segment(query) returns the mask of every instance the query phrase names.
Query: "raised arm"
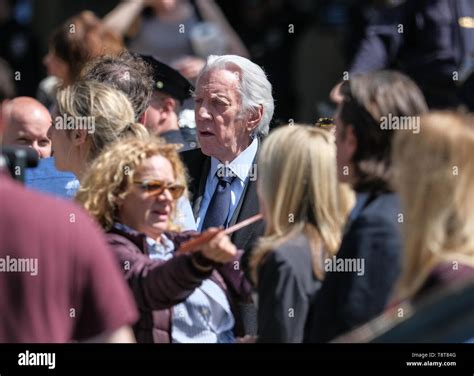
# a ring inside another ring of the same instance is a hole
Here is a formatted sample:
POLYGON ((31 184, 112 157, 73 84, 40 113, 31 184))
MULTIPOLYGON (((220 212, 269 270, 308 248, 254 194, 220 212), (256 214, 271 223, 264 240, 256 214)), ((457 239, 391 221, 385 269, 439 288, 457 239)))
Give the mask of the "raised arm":
POLYGON ((137 18, 140 14, 147 2, 147 0, 121 0, 119 4, 103 18, 103 20, 105 27, 123 37, 131 27, 137 18))
POLYGON ((219 7, 214 0, 196 0, 196 4, 203 17, 205 21, 215 22, 221 28, 222 32, 226 35, 228 43, 229 44, 227 53, 241 56, 247 58, 251 57, 250 56, 249 52, 240 38, 231 25, 230 25, 222 11, 219 7))

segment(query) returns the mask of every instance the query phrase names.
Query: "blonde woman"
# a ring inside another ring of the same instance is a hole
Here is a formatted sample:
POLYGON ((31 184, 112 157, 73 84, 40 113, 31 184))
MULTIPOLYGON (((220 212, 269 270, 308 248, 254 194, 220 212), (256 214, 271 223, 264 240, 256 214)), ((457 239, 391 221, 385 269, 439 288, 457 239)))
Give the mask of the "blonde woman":
POLYGON ((340 189, 337 178, 336 165, 336 153, 333 135, 325 130, 297 125, 283 127, 276 130, 264 141, 258 164, 259 168, 258 194, 260 203, 267 225, 265 233, 253 253, 250 264, 254 280, 258 289, 258 325, 260 342, 302 342, 310 303, 319 289, 324 276, 324 259, 335 255, 340 243, 344 216, 340 203, 340 189))
POLYGON ((407 131, 398 133, 394 140, 393 157, 395 172, 395 183, 403 205, 404 220, 403 224, 405 236, 402 264, 402 273, 398 283, 397 300, 410 299, 415 300, 454 282, 474 277, 474 118, 448 112, 435 112, 421 117, 419 135, 407 131))
POLYGON ((106 85, 95 81, 80 81, 60 91, 57 96, 57 109, 50 132, 50 136, 52 141, 56 167, 58 170, 73 172, 80 181, 92 160, 96 157, 105 146, 117 140, 126 136, 146 137, 148 133, 145 127, 134 120, 134 112, 130 103, 125 94, 106 85))
POLYGON ((191 238, 193 232, 176 232, 172 221, 176 200, 184 194, 186 189, 184 167, 174 146, 165 144, 161 139, 146 139, 128 138, 112 145, 96 159, 83 180, 77 199, 108 233, 108 240, 123 269, 140 311, 140 319, 134 328, 137 341, 161 343, 178 342, 222 343, 234 341, 235 336, 244 334, 240 331, 240 320, 235 304, 250 299, 250 286, 239 269, 234 267, 239 261, 242 251, 237 251, 228 236, 214 228, 207 231, 216 233, 215 237, 202 246, 201 251, 191 255, 176 253, 182 242, 191 238))

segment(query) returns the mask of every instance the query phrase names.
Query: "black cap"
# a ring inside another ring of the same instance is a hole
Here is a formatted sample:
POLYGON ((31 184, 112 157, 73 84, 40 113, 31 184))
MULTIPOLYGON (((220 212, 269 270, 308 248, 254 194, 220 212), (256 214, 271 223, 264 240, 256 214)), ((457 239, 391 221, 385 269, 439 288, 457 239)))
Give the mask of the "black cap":
POLYGON ((191 91, 195 89, 192 84, 183 76, 178 71, 150 56, 141 55, 142 59, 152 67, 154 85, 152 89, 165 93, 182 102, 183 101, 191 96, 191 91))

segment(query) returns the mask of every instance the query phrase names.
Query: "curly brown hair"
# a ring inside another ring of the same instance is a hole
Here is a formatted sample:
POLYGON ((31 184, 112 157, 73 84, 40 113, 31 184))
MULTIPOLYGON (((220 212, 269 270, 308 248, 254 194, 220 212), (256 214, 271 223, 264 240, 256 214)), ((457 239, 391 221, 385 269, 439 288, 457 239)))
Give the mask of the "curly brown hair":
MULTIPOLYGON (((145 139, 130 137, 111 144, 95 159, 81 182, 81 187, 76 196, 76 201, 82 204, 85 208, 100 224, 107 231, 112 227, 117 217, 118 206, 117 205, 118 199, 125 199, 132 185, 135 172, 145 160, 154 156, 162 156, 170 161, 177 183, 186 187, 186 172, 175 145, 165 143, 163 139, 151 136, 145 139)), ((169 230, 177 230, 176 226, 170 222, 169 230)), ((175 205, 173 205, 173 215, 175 210, 175 205)))

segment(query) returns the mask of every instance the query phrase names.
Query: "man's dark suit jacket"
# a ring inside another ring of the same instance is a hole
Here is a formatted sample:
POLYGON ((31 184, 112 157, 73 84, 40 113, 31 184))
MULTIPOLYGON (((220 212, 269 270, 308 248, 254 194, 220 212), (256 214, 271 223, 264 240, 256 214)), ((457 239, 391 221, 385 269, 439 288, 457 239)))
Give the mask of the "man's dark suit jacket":
MULTIPOLYGON (((201 202, 204 195, 206 182, 211 165, 211 157, 204 155, 199 149, 185 151, 180 153, 182 159, 189 173, 189 181, 190 201, 193 209, 194 217, 197 218, 201 202)), ((242 266, 246 275, 249 275, 247 266, 251 251, 258 238, 263 235, 265 226, 264 221, 261 220, 235 232, 231 235, 231 240, 238 249, 245 250, 241 260, 242 266)), ((257 180, 248 179, 245 187, 239 202, 228 225, 231 226, 259 213, 259 206, 257 194, 257 180)), ((255 306, 249 307, 242 313, 246 334, 256 334, 256 324, 257 322, 255 306)), ((258 156, 258 150, 254 162, 255 163, 258 156)), ((259 150, 261 143, 259 139, 259 150)), ((258 168, 257 172, 256 176, 258 176, 258 168)))
POLYGON ((326 342, 372 319, 383 311, 391 294, 400 270, 400 258, 402 243, 398 220, 401 212, 398 198, 393 192, 377 195, 371 195, 358 215, 349 226, 343 238, 337 257, 347 259, 355 258, 364 260, 364 274, 360 276, 352 272, 327 272, 322 286, 313 302, 309 318, 309 324, 305 331, 305 342, 326 342))
MULTIPOLYGON (((206 182, 211 165, 211 157, 204 155, 199 148, 193 150, 185 151, 180 153, 183 161, 188 170, 189 176, 189 183, 190 199, 193 210, 194 217, 197 218, 199 211, 200 205, 204 195, 206 182)), ((228 225, 229 227, 259 213, 259 206, 257 194, 257 181, 249 178, 245 187, 239 202, 228 225)), ((264 221, 259 221, 233 233, 231 239, 238 249, 242 249, 247 253, 254 245, 256 240, 263 235, 264 229, 264 221)), ((257 152, 254 162, 256 164, 257 152)), ((258 169, 257 172, 256 176, 258 176, 258 169)))

